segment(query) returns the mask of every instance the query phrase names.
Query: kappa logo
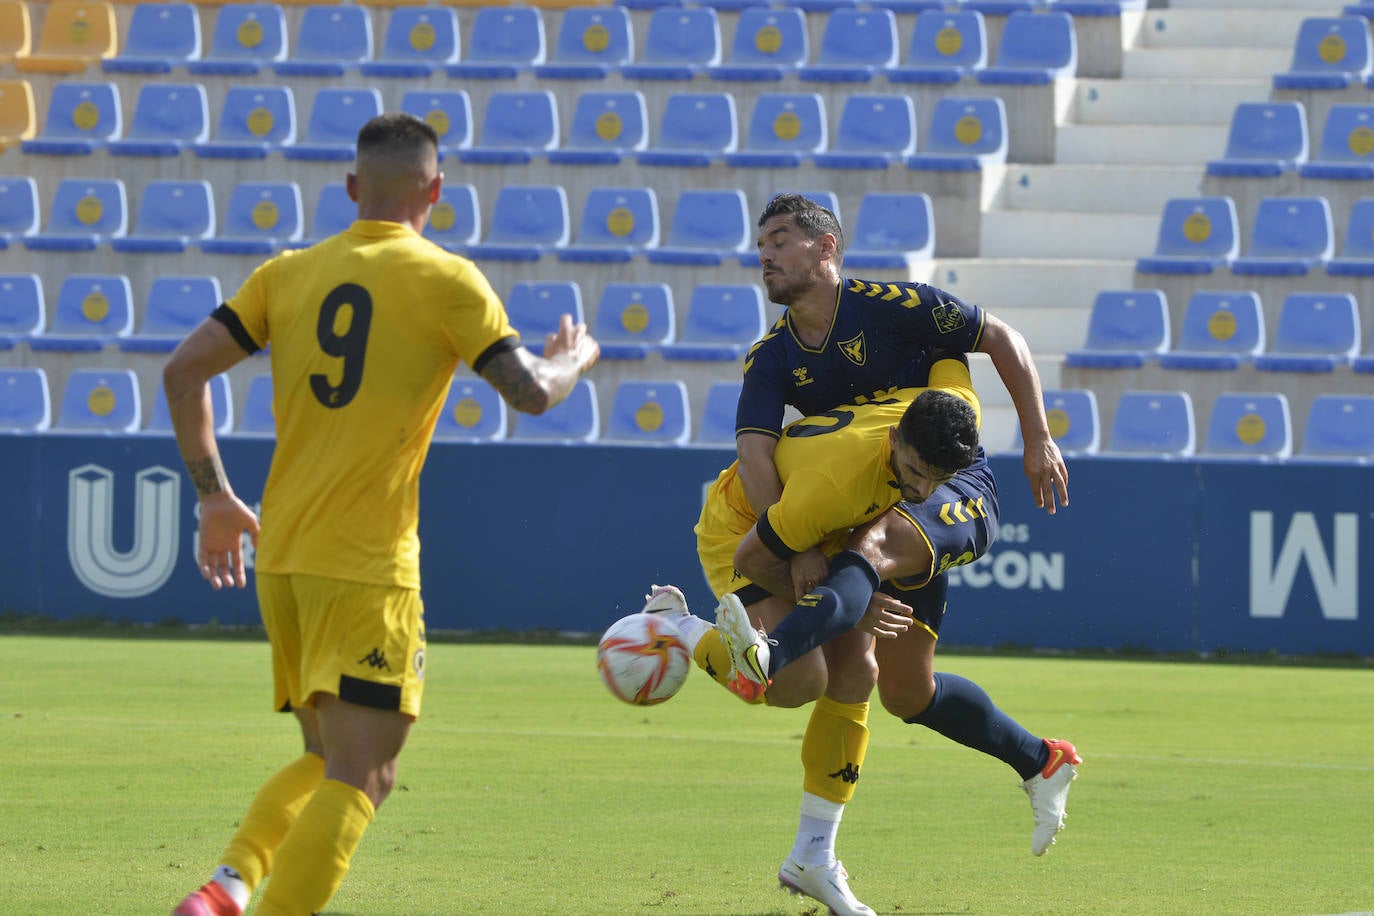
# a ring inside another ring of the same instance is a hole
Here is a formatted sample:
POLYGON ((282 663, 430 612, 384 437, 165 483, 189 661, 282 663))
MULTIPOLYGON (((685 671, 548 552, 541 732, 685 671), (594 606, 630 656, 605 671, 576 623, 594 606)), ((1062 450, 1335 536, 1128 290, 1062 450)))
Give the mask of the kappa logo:
POLYGON ((370 668, 390 671, 391 669, 388 661, 382 651, 375 647, 370 652, 362 658, 357 663, 370 665, 370 668))
POLYGON ((866 359, 866 351, 864 335, 862 330, 857 336, 847 341, 839 342, 838 346, 847 359, 858 366, 864 366, 866 359))
POLYGON ((132 546, 122 553, 114 547, 114 472, 95 464, 87 464, 70 471, 68 486, 68 559, 78 580, 94 593, 114 598, 138 598, 162 588, 174 571, 179 553, 180 476, 166 467, 152 466, 135 474, 135 503, 132 546))
POLYGON ((861 771, 858 766, 851 762, 847 762, 844 767, 833 773, 829 774, 829 778, 839 778, 842 782, 851 783, 856 783, 861 771))
POLYGON ((942 301, 939 305, 932 309, 931 314, 937 330, 941 334, 950 334, 966 326, 966 319, 957 303, 942 301))

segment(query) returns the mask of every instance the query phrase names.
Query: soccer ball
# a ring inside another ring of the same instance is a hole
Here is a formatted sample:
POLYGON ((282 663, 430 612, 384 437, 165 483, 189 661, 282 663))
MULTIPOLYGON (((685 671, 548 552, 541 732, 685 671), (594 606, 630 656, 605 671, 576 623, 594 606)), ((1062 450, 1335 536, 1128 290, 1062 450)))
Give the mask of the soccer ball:
POLYGON ((691 658, 677 626, 660 615, 641 612, 629 615, 613 623, 603 635, 598 645, 597 666, 603 680, 613 695, 628 703, 645 706, 658 704, 674 696, 685 682, 691 668, 691 658))

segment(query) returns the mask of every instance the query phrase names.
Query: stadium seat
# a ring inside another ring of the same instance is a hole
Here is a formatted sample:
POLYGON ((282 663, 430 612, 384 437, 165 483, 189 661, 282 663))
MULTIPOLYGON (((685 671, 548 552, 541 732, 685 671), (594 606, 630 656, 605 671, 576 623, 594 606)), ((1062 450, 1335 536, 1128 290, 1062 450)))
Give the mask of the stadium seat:
POLYGON ((1374 395, 1350 394, 1345 395, 1323 394, 1314 397, 1310 405, 1299 454, 1302 458, 1329 459, 1358 462, 1363 464, 1374 462, 1374 395))
POLYGON ((1290 457, 1292 449, 1292 431, 1288 401, 1282 393, 1246 393, 1222 392, 1214 401, 1205 441, 1199 454, 1212 457, 1276 460, 1290 457))
MULTIPOLYGON (((1066 457, 1098 454, 1100 446, 1100 421, 1096 395, 1091 389, 1048 389, 1041 392, 1049 430, 1053 439, 1066 457)), ((1019 424, 1015 425, 1011 451, 1021 451, 1025 447, 1019 424)))
POLYGON ((545 155, 560 144, 560 128, 557 101, 554 93, 548 90, 510 90, 494 92, 489 96, 479 130, 477 143, 456 153, 459 161, 466 163, 503 164, 529 164, 536 155, 545 155))
POLYGON ((805 12, 795 5, 781 7, 749 6, 739 11, 730 52, 725 62, 709 71, 713 79, 733 81, 780 81, 785 74, 792 74, 809 60, 809 36, 805 12))
POLYGON ((657 196, 652 188, 618 188, 594 187, 588 193, 583 209, 575 244, 557 250, 559 260, 581 262, 622 263, 630 261, 635 255, 658 245, 660 230, 657 196))
MULTIPOLYGON (((208 380, 211 396, 213 426, 215 434, 219 436, 227 435, 234 429, 234 414, 232 396, 228 376, 224 374, 217 374, 208 380)), ((159 383, 156 393, 153 410, 146 427, 136 431, 147 435, 168 436, 174 435, 166 393, 163 386, 159 383)))
POLYGON ((482 379, 453 379, 436 425, 434 435, 435 441, 463 442, 487 442, 506 439, 507 405, 498 392, 482 379))
POLYGON ((518 186, 508 185, 502 187, 490 212, 489 228, 482 242, 468 247, 468 256, 475 260, 538 261, 545 252, 566 247, 570 236, 570 219, 566 191, 558 185, 518 186))
POLYGON ((69 374, 66 380, 56 423, 51 430, 58 432, 121 434, 134 432, 140 427, 142 415, 137 377, 132 369, 76 369, 69 374))
POLYGON ((913 262, 930 260, 934 256, 935 228, 932 200, 926 193, 870 191, 862 197, 843 259, 845 268, 910 270, 913 262))
POLYGON ((367 6, 322 4, 306 6, 294 34, 294 43, 286 57, 274 63, 273 70, 278 76, 300 76, 336 79, 372 58, 372 27, 370 14, 367 6))
POLYGON ((40 221, 37 182, 33 177, 0 177, 0 250, 7 248, 12 242, 16 242, 39 231, 40 221))
POLYGON ((986 163, 1001 163, 1006 161, 1008 147, 1006 110, 1002 99, 997 97, 980 98, 944 96, 937 102, 922 150, 905 161, 910 169, 942 171, 977 171, 986 163))
POLYGON ((1348 293, 1291 293, 1285 299, 1279 311, 1274 338, 1269 349, 1255 357, 1255 368, 1261 371, 1328 373, 1349 365, 1358 352, 1361 340, 1359 308, 1354 296, 1348 293))
POLYGON ((1298 167, 1299 177, 1329 180, 1367 180, 1374 177, 1374 104, 1336 103, 1329 108, 1314 157, 1298 167))
POLYGON ((441 159, 471 146, 473 138, 473 121, 470 97, 466 91, 461 89, 448 89, 436 90, 420 89, 407 91, 401 100, 401 110, 426 121, 439 136, 439 155, 441 159))
POLYGON ((641 91, 627 91, 587 91, 579 95, 573 113, 568 137, 561 147, 549 150, 547 156, 550 163, 556 165, 569 164, 616 165, 628 154, 643 151, 648 145, 648 117, 645 99, 641 91))
POLYGON ((28 249, 48 251, 92 251, 110 239, 124 235, 127 229, 127 196, 125 187, 121 179, 96 179, 68 178, 60 181, 55 191, 48 216, 47 228, 43 232, 23 237, 22 242, 28 249))
POLYGON ((917 13, 904 62, 898 66, 887 68, 886 75, 890 82, 944 85, 953 85, 987 66, 987 36, 985 20, 980 11, 964 9, 929 9, 917 13))
POLYGON ((332 161, 342 162, 354 160, 358 132, 365 123, 383 112, 382 94, 376 89, 352 89, 326 86, 318 91, 313 102, 303 138, 281 147, 282 154, 289 160, 332 161))
POLYGON ((1227 371, 1236 369, 1249 362, 1264 349, 1266 337, 1265 326, 1259 295, 1251 291, 1200 290, 1192 294, 1187 304, 1179 336, 1173 347, 1159 354, 1159 365, 1165 369, 1227 371))
POLYGON ((0 0, 0 66, 9 65, 17 57, 29 56, 32 49, 32 23, 27 2, 23 0, 0 0))
POLYGON ((1103 290, 1096 295, 1091 309, 1087 334, 1083 349, 1066 352, 1064 365, 1076 368, 1115 369, 1138 369, 1170 347, 1170 322, 1168 306, 1164 292, 1157 289, 1133 289, 1129 290, 1103 290))
POLYGON ((155 179, 148 182, 140 199, 133 231, 123 237, 111 239, 110 244, 115 251, 129 253, 179 253, 187 251, 191 245, 211 236, 216 228, 213 192, 207 180, 184 180, 155 179))
POLYGON ((1191 197, 1168 199, 1163 210, 1154 255, 1137 260, 1136 269, 1142 273, 1187 274, 1196 275, 1212 273, 1216 268, 1228 266, 1239 253, 1239 236, 1238 219, 1234 202, 1230 197, 1191 197))
POLYGON ((602 441, 641 445, 684 445, 690 440, 690 415, 686 385, 680 381, 654 381, 638 379, 626 379, 617 384, 602 441))
POLYGON ((612 72, 631 62, 634 56, 634 36, 628 9, 621 6, 569 7, 564 11, 552 56, 548 62, 534 67, 535 76, 540 79, 574 79, 579 80, 604 79, 612 72))
POLYGON ((828 131, 825 104, 821 96, 815 93, 761 93, 756 98, 743 143, 737 152, 724 154, 725 164, 733 168, 796 168, 816 154, 825 150, 828 142, 828 131))
POLYGON ((233 432, 235 436, 262 438, 275 438, 275 418, 273 404, 273 390, 271 374, 259 374, 250 379, 239 414, 238 423, 233 432))
POLYGON ((117 55, 102 60, 101 67, 106 73, 169 74, 174 68, 202 58, 199 8, 192 2, 142 2, 134 6, 127 28, 125 44, 117 55))
POLYGON ((264 159, 270 153, 295 142, 297 128, 294 95, 289 86, 230 86, 225 95, 215 133, 211 142, 193 144, 192 149, 197 156, 205 158, 245 159, 264 159))
POLYGON ((131 287, 127 276, 114 274, 69 274, 62 282, 52 320, 46 332, 29 339, 30 350, 53 352, 98 352, 121 337, 127 337, 133 330, 133 312, 131 287))
POLYGON ((708 389, 702 413, 702 421, 695 438, 696 444, 728 446, 733 449, 735 444, 736 411, 743 384, 737 381, 717 381, 712 383, 708 389))
POLYGON ((51 424, 51 407, 49 389, 45 370, 39 367, 0 368, 0 433, 34 433, 48 430, 51 424))
POLYGON ((468 32, 468 47, 461 60, 447 68, 447 74, 454 79, 513 79, 545 61, 546 55, 545 27, 540 9, 533 7, 484 6, 477 11, 468 32))
POLYGON ((51 73, 80 73, 104 59, 116 55, 118 39, 118 24, 113 6, 103 0, 52 0, 46 7, 42 25, 30 54, 15 57, 11 65, 20 72, 51 73))
POLYGON ((557 332, 562 314, 571 314, 574 323, 585 323, 580 287, 574 281, 558 281, 538 282, 522 281, 513 285, 506 301, 506 308, 511 324, 520 335, 522 344, 534 354, 542 356, 546 335, 557 332))
POLYGON ((1323 265, 1334 254, 1334 235, 1330 205, 1324 197, 1285 197, 1265 197, 1258 205, 1246 254, 1233 260, 1229 267, 1235 275, 1299 276, 1323 265))
POLYGON ((23 153, 37 155, 86 156, 101 148, 111 139, 119 136, 122 130, 122 113, 120 96, 116 85, 110 81, 93 82, 59 81, 53 86, 42 131, 35 138, 21 142, 23 153))
POLYGON ((645 359, 649 353, 672 341, 676 333, 674 302, 671 288, 665 283, 613 283, 605 284, 596 312, 592 333, 601 346, 601 359, 645 359))
POLYGON ((664 358, 671 361, 731 361, 741 358, 749 348, 764 335, 767 325, 763 292, 757 285, 701 283, 695 286, 688 304, 682 327, 674 342, 664 344, 661 351, 664 358))
POLYGON ((17 343, 44 332, 46 325, 46 315, 42 281, 36 273, 7 273, 0 275, 0 349, 10 349, 17 343))
POLYGON ((637 156, 640 165, 675 167, 705 167, 738 148, 738 130, 735 98, 730 92, 715 93, 673 93, 664 101, 657 140, 637 156))
POLYGON ((638 61, 621 67, 621 76, 627 79, 666 80, 689 80, 701 73, 720 64, 722 53, 721 31, 716 11, 709 7, 688 8, 679 6, 665 6, 652 10, 645 32, 645 39, 638 61))
POLYGON ((362 75, 390 78, 427 79, 445 67, 458 61, 460 53, 459 26, 456 12, 450 7, 429 5, 416 7, 398 6, 391 10, 381 49, 375 60, 361 62, 359 69, 362 75))
POLYGON ((32 85, 27 79, 0 79, 0 153, 36 135, 37 129, 36 107, 32 85))
POLYGON ((1302 22, 1294 45, 1289 71, 1273 76, 1273 88, 1283 90, 1338 90, 1358 85, 1371 71, 1371 40, 1368 20, 1358 16, 1310 17, 1302 22))
POLYGON ((814 60, 798 69, 797 74, 802 82, 850 83, 870 82, 876 75, 898 64, 900 47, 895 16, 891 10, 879 8, 841 9, 831 10, 826 17, 825 24, 814 60))
POLYGON ((218 279, 211 275, 186 275, 182 276, 159 276, 153 280, 146 299, 141 326, 132 335, 116 340, 120 349, 127 352, 168 353, 223 302, 223 293, 218 279))
POLYGON ((200 241, 201 250, 211 254, 269 255, 303 236, 302 200, 299 185, 292 181, 243 181, 233 186, 219 235, 200 241))
POLYGON ((147 81, 140 89, 132 118, 122 138, 108 140, 106 148, 111 156, 175 157, 194 144, 206 142, 209 132, 209 112, 205 87, 198 84, 173 84, 147 81))
POLYGON ((589 379, 583 377, 577 381, 567 399, 539 415, 521 414, 516 416, 511 438, 517 440, 548 442, 592 442, 598 439, 600 422, 595 384, 589 379))
POLYGON ((1179 458, 1193 456, 1195 449, 1195 427, 1192 400, 1186 392, 1126 390, 1118 401, 1106 454, 1179 458))
POLYGON ((1374 197, 1364 197, 1353 202, 1344 235, 1344 242, 1340 257, 1333 258, 1325 264, 1326 274, 1334 276, 1374 276, 1374 197))
POLYGON ((1206 167, 1206 174, 1218 177, 1271 178, 1293 170, 1307 161, 1309 144, 1305 107, 1299 101, 1277 101, 1273 102, 1241 102, 1233 110, 1226 146, 1221 158, 1209 161, 1206 167))
POLYGON ((1072 78, 1077 74, 1078 52, 1073 16, 1060 10, 1038 11, 1013 11, 1007 16, 999 43, 995 63, 976 72, 978 83, 996 85, 1044 85, 1061 78, 1072 78))
POLYGON ((307 247, 349 228, 357 217, 358 210, 357 205, 348 195, 346 184, 340 181, 333 181, 322 185, 316 199, 309 227, 309 234, 298 242, 292 243, 292 247, 307 247))
POLYGON ((857 94, 846 97, 834 136, 827 149, 816 153, 814 161, 818 167, 825 168, 883 170, 894 162, 903 161, 915 152, 917 134, 914 103, 909 96, 897 94, 857 94))
POLYGON ((195 75, 250 76, 259 74, 261 70, 285 59, 287 52, 286 22, 284 10, 277 3, 230 3, 218 7, 208 50, 200 60, 187 61, 186 69, 195 75))
POLYGON ((686 189, 679 194, 675 204, 666 244, 646 252, 651 263, 708 266, 715 266, 744 253, 752 244, 752 223, 743 191, 736 189, 686 189))
POLYGON ((462 253, 478 241, 480 233, 480 220, 478 200, 475 187, 470 184, 445 184, 442 188, 439 202, 431 209, 428 221, 422 235, 451 252, 462 253))

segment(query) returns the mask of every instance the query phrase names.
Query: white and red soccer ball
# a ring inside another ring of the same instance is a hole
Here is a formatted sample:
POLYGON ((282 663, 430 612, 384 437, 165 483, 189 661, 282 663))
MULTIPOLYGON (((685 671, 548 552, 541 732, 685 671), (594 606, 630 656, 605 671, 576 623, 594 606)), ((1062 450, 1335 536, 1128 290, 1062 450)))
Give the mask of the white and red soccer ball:
POLYGON ((603 680, 613 695, 628 703, 645 706, 658 704, 672 697, 680 690, 690 672, 692 661, 678 627, 671 621, 660 615, 640 612, 626 616, 612 624, 600 639, 597 655, 597 666, 603 680))

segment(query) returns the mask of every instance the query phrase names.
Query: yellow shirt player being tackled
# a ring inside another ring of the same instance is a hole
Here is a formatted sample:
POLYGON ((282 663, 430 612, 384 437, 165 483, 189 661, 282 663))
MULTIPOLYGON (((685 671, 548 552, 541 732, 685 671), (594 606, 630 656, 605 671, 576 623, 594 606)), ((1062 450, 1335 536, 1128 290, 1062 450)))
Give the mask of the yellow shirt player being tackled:
POLYGON ((275 708, 296 714, 305 752, 268 779, 252 802, 208 883, 184 899, 174 912, 186 916, 238 916, 261 881, 272 875, 255 912, 294 916, 322 911, 344 877, 352 855, 395 779, 398 755, 420 710, 426 650, 419 573, 418 482, 439 413, 460 359, 481 375, 517 410, 538 414, 561 401, 600 354, 596 342, 566 314, 540 359, 522 347, 498 297, 475 265, 434 245, 420 235, 442 186, 435 131, 409 114, 383 114, 359 131, 355 171, 347 176, 347 192, 358 205, 358 219, 348 229, 305 250, 287 252, 262 264, 235 295, 181 342, 163 372, 177 442, 200 501, 198 565, 213 588, 246 585, 241 536, 255 539, 258 602, 271 645, 275 708), (262 524, 234 494, 216 448, 207 381, 270 343, 277 439, 263 496, 262 524))

